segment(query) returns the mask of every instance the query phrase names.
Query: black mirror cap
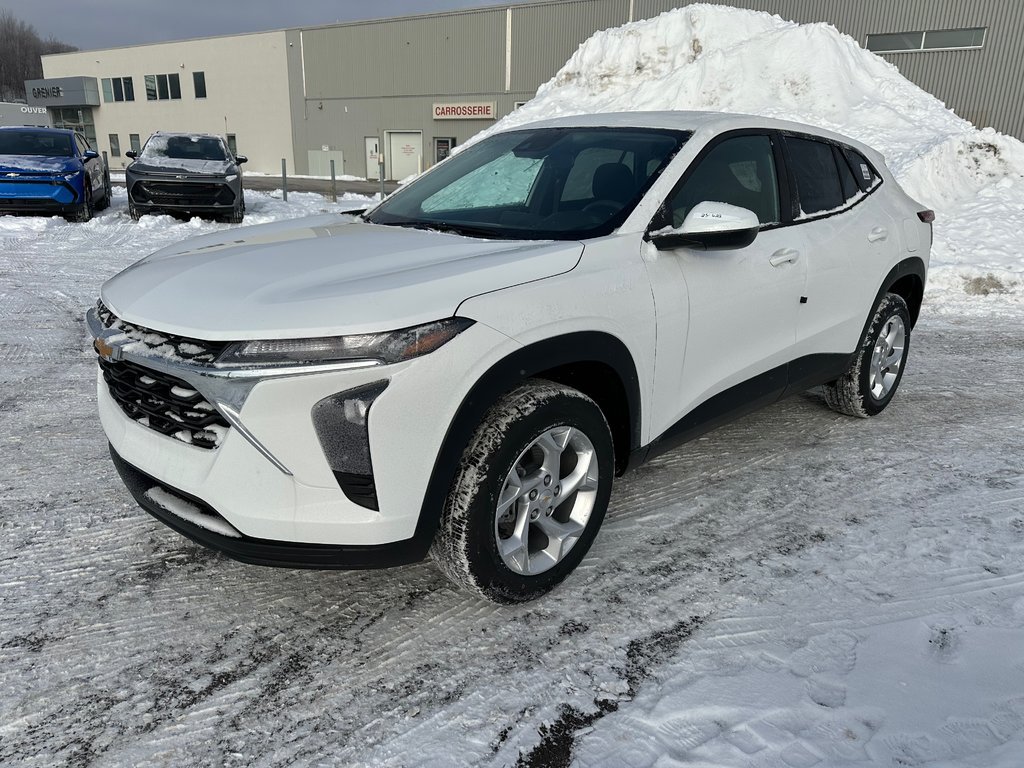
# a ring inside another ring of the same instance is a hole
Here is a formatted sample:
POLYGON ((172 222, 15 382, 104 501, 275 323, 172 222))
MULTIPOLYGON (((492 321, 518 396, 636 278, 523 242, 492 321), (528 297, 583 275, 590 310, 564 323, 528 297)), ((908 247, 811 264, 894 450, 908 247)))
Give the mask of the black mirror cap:
POLYGON ((235 155, 235 161, 238 165, 248 162, 247 156, 243 155, 235 155))
POLYGON ((126 157, 127 157, 131 159, 136 159, 138 154, 135 150, 129 150, 124 153, 126 157))
POLYGON ((672 232, 661 234, 648 235, 648 238, 658 250, 674 250, 680 248, 696 248, 706 250, 729 250, 747 247, 754 242, 759 230, 758 226, 751 228, 718 232, 696 233, 686 233, 672 232))

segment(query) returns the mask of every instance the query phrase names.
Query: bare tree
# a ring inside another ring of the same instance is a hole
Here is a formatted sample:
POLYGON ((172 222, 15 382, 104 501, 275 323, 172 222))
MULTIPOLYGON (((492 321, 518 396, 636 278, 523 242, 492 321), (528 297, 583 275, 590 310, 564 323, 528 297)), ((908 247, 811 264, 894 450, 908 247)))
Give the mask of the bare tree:
POLYGON ((41 55, 77 50, 77 48, 50 37, 44 40, 40 38, 33 26, 22 21, 5 9, 0 9, 0 101, 19 101, 25 99, 24 81, 43 77, 41 55))

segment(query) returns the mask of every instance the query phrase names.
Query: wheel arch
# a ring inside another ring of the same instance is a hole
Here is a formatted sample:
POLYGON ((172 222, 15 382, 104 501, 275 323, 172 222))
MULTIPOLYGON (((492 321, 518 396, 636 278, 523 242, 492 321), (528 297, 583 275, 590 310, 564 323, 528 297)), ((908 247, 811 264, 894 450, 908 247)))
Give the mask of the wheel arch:
POLYGON ((624 471, 631 452, 640 446, 641 406, 639 379, 632 355, 621 340, 609 333, 588 331, 571 333, 547 339, 522 347, 494 364, 474 384, 464 398, 449 426, 435 460, 423 499, 414 537, 422 547, 425 555, 439 523, 442 509, 464 449, 489 408, 503 395, 526 378, 541 378, 570 386, 590 396, 602 410, 611 427, 617 473, 624 471))
MULTIPOLYGON (((884 279, 872 306, 872 312, 886 293, 894 293, 901 296, 907 303, 911 321, 911 329, 915 326, 921 310, 926 279, 926 270, 923 260, 918 257, 912 257, 903 260, 893 267, 884 279)), ((871 319, 869 315, 868 324, 871 319)))

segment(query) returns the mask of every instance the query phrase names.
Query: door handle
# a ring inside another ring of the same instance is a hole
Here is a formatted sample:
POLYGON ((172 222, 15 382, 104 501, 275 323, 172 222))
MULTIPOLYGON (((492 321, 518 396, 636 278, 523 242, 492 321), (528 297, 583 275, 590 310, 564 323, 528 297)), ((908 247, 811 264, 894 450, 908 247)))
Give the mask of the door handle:
POLYGON ((876 227, 871 230, 867 237, 870 242, 882 241, 886 239, 888 235, 888 230, 883 227, 876 227))
POLYGON ((769 259, 769 263, 774 267, 778 267, 785 263, 795 263, 799 257, 799 251, 787 248, 776 251, 769 259))

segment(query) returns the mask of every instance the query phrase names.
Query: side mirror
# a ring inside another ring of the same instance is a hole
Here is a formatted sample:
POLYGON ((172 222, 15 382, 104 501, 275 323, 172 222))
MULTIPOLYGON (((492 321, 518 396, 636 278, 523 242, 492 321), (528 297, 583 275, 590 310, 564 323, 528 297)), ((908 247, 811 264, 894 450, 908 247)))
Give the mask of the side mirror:
POLYGON ((129 150, 124 153, 126 157, 127 157, 131 159, 136 159, 138 155, 139 154, 135 151, 133 150, 129 150))
POLYGON ((98 158, 100 156, 98 152, 94 150, 90 149, 83 152, 82 158, 84 162, 98 158))
POLYGON ((760 225, 757 215, 750 210, 724 203, 706 201, 697 204, 690 211, 679 228, 667 227, 647 234, 647 238, 660 250, 671 250, 684 247, 701 248, 708 250, 738 249, 750 245, 756 238, 760 225))
POLYGON ((240 165, 244 163, 249 162, 247 156, 243 155, 235 155, 235 162, 240 165))

